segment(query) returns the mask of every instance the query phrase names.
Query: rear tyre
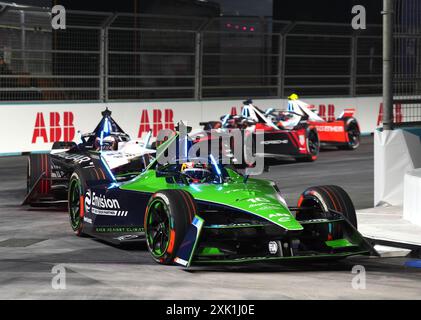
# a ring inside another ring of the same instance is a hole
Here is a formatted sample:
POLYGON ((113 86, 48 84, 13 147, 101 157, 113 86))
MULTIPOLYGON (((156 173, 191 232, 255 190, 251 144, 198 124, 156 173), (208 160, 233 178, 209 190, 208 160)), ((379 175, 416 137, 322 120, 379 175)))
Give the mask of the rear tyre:
POLYGON ((39 184, 36 191, 42 194, 48 194, 50 190, 51 184, 51 171, 50 154, 32 154, 28 156, 27 171, 27 194, 31 190, 41 175, 44 173, 43 181, 39 184))
POLYGON ((185 236, 197 210, 195 202, 192 196, 188 192, 181 190, 162 190, 155 193, 150 199, 147 206, 144 223, 146 237, 148 250, 155 261, 162 264, 172 264, 176 255, 178 249, 185 236))
POLYGON ((361 135, 358 123, 356 119, 354 118, 346 118, 344 119, 345 125, 345 132, 347 133, 348 139, 348 140, 347 144, 339 146, 338 148, 342 150, 353 150, 359 147, 360 143, 360 137, 361 135))
POLYGON ((316 129, 314 128, 308 128, 307 131, 307 153, 304 157, 298 158, 297 157, 297 161, 306 162, 311 162, 315 161, 318 157, 318 156, 320 149, 320 142, 318 134, 316 129))
MULTIPOLYGON (((329 214, 328 209, 331 209, 341 213, 356 229, 357 227, 357 218, 354 206, 348 194, 341 187, 333 185, 326 186, 319 186, 307 188, 300 197, 297 206, 300 208, 310 208, 307 210, 300 211, 297 215, 297 220, 322 219, 327 218, 329 214)), ((338 239, 342 238, 342 231, 339 224, 337 224, 334 230, 331 224, 321 224, 319 230, 320 234, 328 239, 332 238, 334 239, 338 239)))
POLYGON ((87 168, 80 168, 80 167, 75 170, 71 176, 69 181, 68 196, 68 210, 70 221, 71 226, 73 230, 77 236, 84 236, 83 227, 83 220, 86 213, 85 200, 86 193, 90 186, 100 183, 108 183, 109 181, 99 179, 98 168, 91 167, 87 168))

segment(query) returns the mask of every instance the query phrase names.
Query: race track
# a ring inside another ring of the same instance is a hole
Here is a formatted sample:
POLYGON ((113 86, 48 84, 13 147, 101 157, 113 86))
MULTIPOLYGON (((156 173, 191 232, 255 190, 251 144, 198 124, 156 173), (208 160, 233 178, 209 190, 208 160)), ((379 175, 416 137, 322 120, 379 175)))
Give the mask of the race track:
MULTIPOLYGON (((0 299, 27 299, 31 298, 56 299, 221 299, 369 299, 377 298, 421 299, 421 271, 403 266, 407 258, 353 258, 337 263, 326 263, 293 265, 266 265, 262 264, 244 267, 204 267, 187 270, 174 266, 162 266, 155 264, 142 244, 124 248, 110 246, 102 242, 88 238, 79 238, 73 235, 65 212, 35 209, 19 206, 25 194, 26 161, 24 157, 0 158, 0 299), (351 271, 354 265, 363 265, 366 270, 366 289, 354 289, 351 282, 355 276, 351 271), (53 267, 66 271, 66 289, 60 290, 52 289, 53 267)), ((307 186, 323 184, 339 184, 349 192, 357 208, 371 207, 373 202, 373 152, 372 137, 366 137, 358 151, 324 151, 316 163, 284 163, 273 168, 263 176, 276 181, 290 204, 295 204, 299 195, 307 186)))

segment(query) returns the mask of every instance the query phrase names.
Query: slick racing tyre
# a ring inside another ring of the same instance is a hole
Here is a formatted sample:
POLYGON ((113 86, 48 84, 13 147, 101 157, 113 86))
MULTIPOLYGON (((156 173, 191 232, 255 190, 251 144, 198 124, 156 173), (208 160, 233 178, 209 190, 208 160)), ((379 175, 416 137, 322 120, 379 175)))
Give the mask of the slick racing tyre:
MULTIPOLYGON (((331 209, 341 213, 356 229, 357 227, 357 218, 354 206, 348 194, 341 187, 333 185, 326 186, 319 186, 307 188, 299 198, 297 207, 302 208, 309 208, 305 210, 298 211, 297 216, 297 220, 323 219, 328 217, 329 213, 327 209, 331 209)), ((339 224, 337 224, 333 231, 331 224, 321 224, 319 231, 321 235, 326 237, 326 239, 332 238, 334 239, 338 239, 342 238, 342 231, 339 224)))
POLYGON ((68 196, 68 210, 69 214, 70 222, 72 229, 77 236, 83 236, 83 219, 85 211, 85 204, 83 200, 87 188, 84 176, 81 169, 77 169, 71 176, 69 183, 68 196))
POLYGON ((105 181, 98 178, 98 169, 92 168, 77 168, 70 177, 68 191, 68 210, 70 221, 71 226, 73 230, 77 236, 83 236, 83 221, 86 210, 84 201, 86 192, 88 188, 88 181, 90 186, 91 185, 95 184, 95 181, 101 182, 105 181))
POLYGON ((51 171, 50 154, 32 154, 28 156, 27 171, 27 194, 31 190, 41 175, 44 174, 43 178, 38 185, 36 192, 43 194, 48 194, 50 190, 51 186, 51 171))
POLYGON ((307 128, 306 132, 307 146, 307 154, 303 157, 297 158, 297 161, 307 162, 311 162, 317 160, 320 149, 320 142, 318 134, 316 129, 314 128, 307 128))
POLYGON ((353 150, 359 147, 360 143, 360 137, 361 135, 358 123, 356 119, 354 118, 346 118, 344 119, 345 125, 345 131, 347 135, 348 139, 348 140, 347 144, 339 146, 338 148, 344 150, 353 150))
POLYGON ((148 203, 145 214, 144 223, 147 246, 150 253, 155 261, 162 264, 172 264, 178 250, 197 211, 196 205, 194 199, 188 192, 181 190, 162 190, 153 194, 148 203))

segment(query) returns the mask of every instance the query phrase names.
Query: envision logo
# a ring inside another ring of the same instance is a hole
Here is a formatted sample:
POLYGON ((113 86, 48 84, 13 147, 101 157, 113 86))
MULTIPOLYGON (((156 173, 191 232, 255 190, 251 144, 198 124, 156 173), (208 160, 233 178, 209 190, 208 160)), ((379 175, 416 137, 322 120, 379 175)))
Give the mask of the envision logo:
POLYGON ((90 211, 91 205, 91 192, 92 191, 88 190, 85 195, 85 207, 87 211, 90 211))
POLYGON ((97 196, 94 191, 91 195, 91 190, 86 191, 85 200, 85 205, 88 210, 92 207, 94 207, 104 209, 120 209, 120 205, 117 199, 107 199, 104 195, 100 194, 101 195, 97 196))
POLYGON ((88 190, 85 195, 85 205, 86 211, 96 215, 124 217, 128 215, 128 210, 120 210, 120 205, 117 199, 106 198, 103 194, 98 195, 90 190, 88 190))

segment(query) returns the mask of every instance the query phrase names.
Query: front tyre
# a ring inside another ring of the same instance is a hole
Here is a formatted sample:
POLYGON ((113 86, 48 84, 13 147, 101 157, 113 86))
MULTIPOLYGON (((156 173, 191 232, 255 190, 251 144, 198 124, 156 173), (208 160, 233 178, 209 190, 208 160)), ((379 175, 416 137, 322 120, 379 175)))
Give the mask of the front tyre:
MULTIPOLYGON (((325 186, 319 186, 307 188, 299 198, 297 207, 307 209, 301 210, 297 215, 297 220, 324 219, 329 216, 329 209, 339 212, 357 229, 357 218, 354 206, 348 194, 341 187, 333 185, 329 185, 325 186)), ((334 229, 332 224, 321 224, 319 231, 322 237, 329 239, 339 239, 343 236, 340 224, 335 224, 334 229)))
POLYGON ((84 201, 85 187, 82 175, 80 171, 76 170, 72 175, 69 182, 68 197, 68 210, 72 229, 77 236, 83 236, 83 227, 84 205, 84 201))
POLYGON ((307 140, 306 145, 307 149, 307 153, 304 157, 298 158, 297 157, 297 161, 306 162, 311 162, 315 161, 318 157, 318 156, 320 149, 320 142, 318 134, 316 129, 314 128, 308 128, 306 134, 306 138, 307 140))
POLYGON ((183 240, 194 217, 197 212, 196 204, 192 196, 188 192, 181 190, 161 190, 152 195, 148 203, 144 220, 144 224, 148 250, 156 262, 163 264, 172 264, 176 255, 177 251, 183 240))

